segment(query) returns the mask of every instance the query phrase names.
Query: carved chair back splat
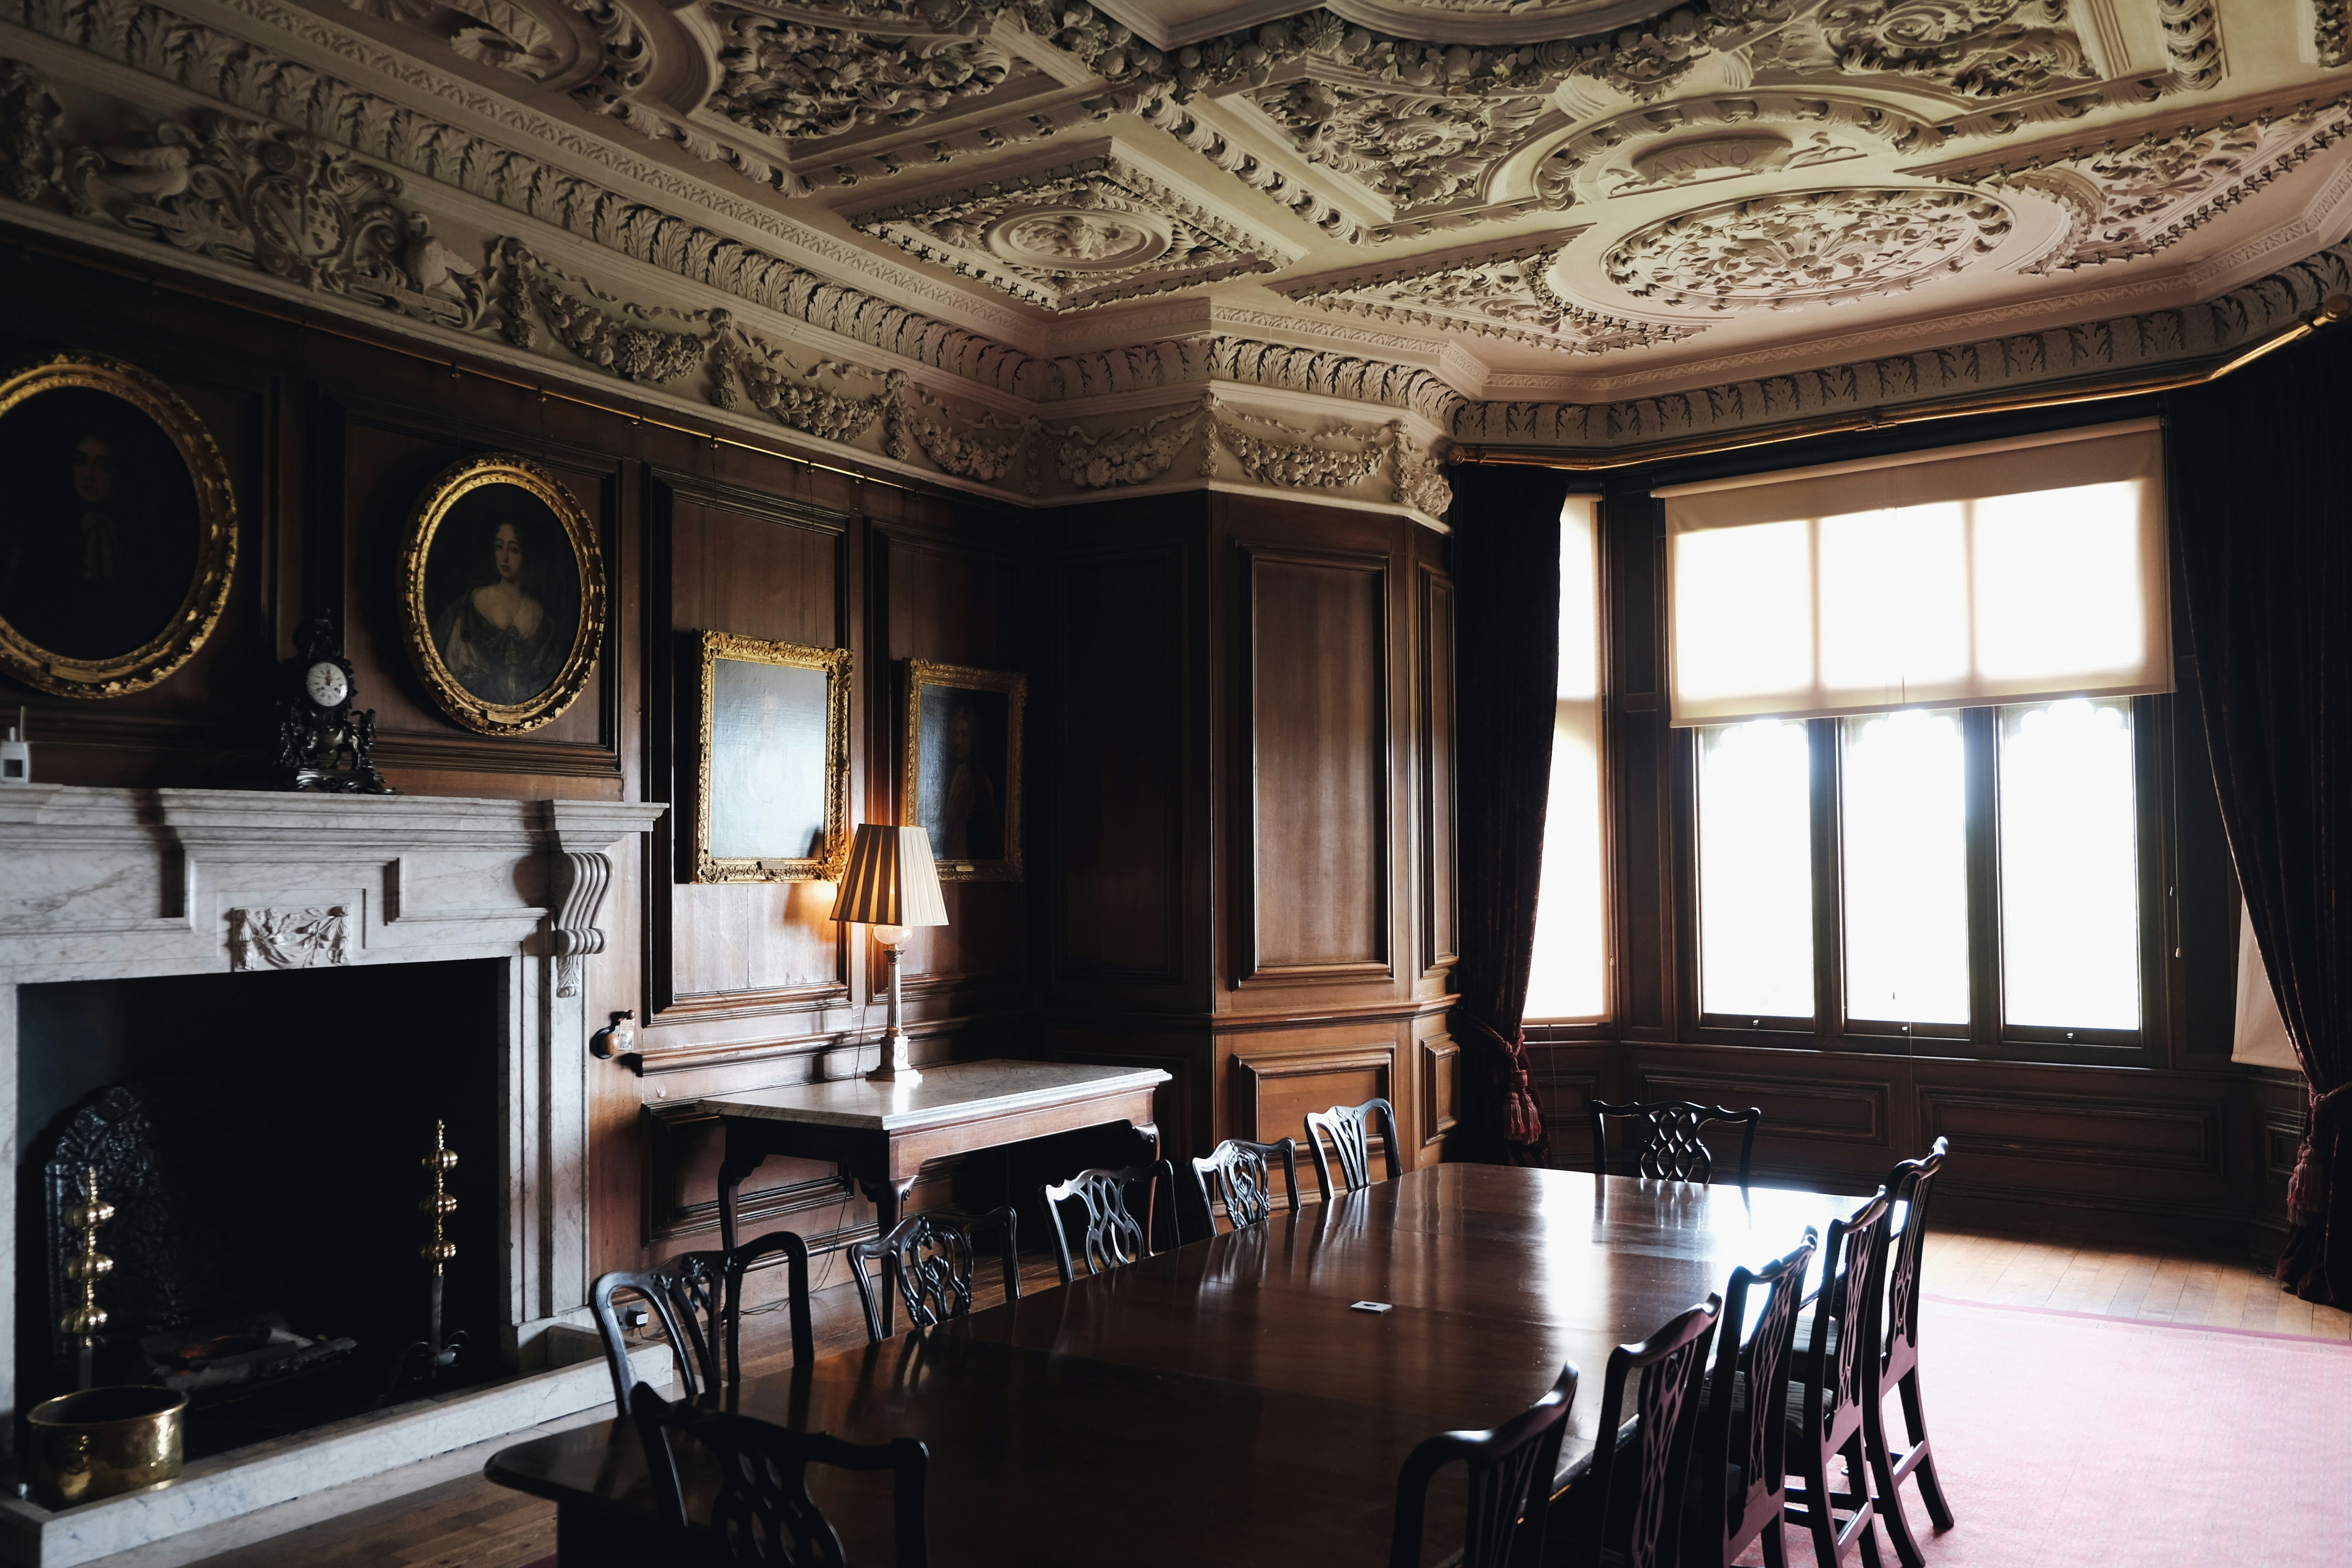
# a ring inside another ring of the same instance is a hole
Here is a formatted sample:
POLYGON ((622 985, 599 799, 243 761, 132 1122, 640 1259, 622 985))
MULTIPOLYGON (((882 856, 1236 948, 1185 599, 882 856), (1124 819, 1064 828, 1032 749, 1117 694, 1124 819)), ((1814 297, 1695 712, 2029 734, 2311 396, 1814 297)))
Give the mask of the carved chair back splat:
POLYGON ((1720 1316, 1721 1298, 1713 1296, 1678 1315, 1641 1343, 1616 1347, 1608 1361, 1598 1433, 1622 1431, 1630 1384, 1636 1428, 1630 1442, 1600 1441, 1589 1468, 1555 1505, 1570 1532, 1568 1561, 1579 1568, 1601 1563, 1604 1551, 1622 1568, 1670 1568, 1676 1560, 1692 1444, 1696 1434, 1709 1340, 1720 1316))
POLYGON ((1818 1234, 1809 1227, 1800 1247, 1758 1272, 1736 1268, 1727 1289, 1714 1364, 1694 1447, 1692 1507, 1685 1519, 1680 1560, 1685 1568, 1729 1568, 1751 1542, 1769 1533, 1768 1563, 1778 1568, 1786 1475, 1786 1400, 1740 1398, 1746 1389, 1782 1390, 1789 1384, 1806 1277, 1818 1246, 1818 1234), (1744 1343, 1742 1332, 1748 1303, 1759 1291, 1769 1291, 1744 1343))
POLYGON ((1711 1122, 1742 1123, 1737 1181, 1742 1187, 1749 1184, 1754 1140, 1762 1117, 1759 1107, 1740 1111, 1688 1101, 1659 1101, 1611 1104, 1596 1100, 1588 1102, 1594 1175, 1610 1175, 1606 1131, 1609 1118, 1633 1121, 1626 1136, 1632 1142, 1632 1173, 1649 1178, 1712 1183, 1715 1168, 1714 1156, 1699 1134, 1711 1122))
POLYGON ((1453 1431, 1420 1442, 1401 1468, 1389 1568, 1420 1568, 1427 1487, 1438 1469, 1454 1461, 1465 1461, 1468 1469, 1464 1549, 1452 1562, 1461 1568, 1533 1568, 1542 1561, 1550 1490, 1579 1380, 1578 1368, 1572 1363, 1565 1366, 1551 1390, 1528 1410, 1488 1431, 1453 1431))
POLYGON ((691 1400, 740 1384, 740 1331, 744 1277, 762 1260, 780 1254, 785 1258, 793 1364, 805 1365, 814 1358, 813 1321, 809 1301, 809 1255, 803 1239, 793 1232, 777 1230, 726 1251, 708 1250, 677 1254, 648 1272, 611 1272, 593 1281, 590 1305, 603 1340, 620 1411, 628 1415, 629 1390, 637 1381, 628 1361, 628 1343, 617 1298, 626 1292, 646 1302, 676 1355, 682 1388, 691 1400))
POLYGON ((1880 1315, 1871 1297, 1881 1289, 1892 1204, 1883 1186, 1875 1196, 1848 1218, 1832 1221, 1823 1245, 1824 1272, 1806 1339, 1794 1356, 1795 1381, 1789 1389, 1787 1472, 1803 1482, 1788 1486, 1784 1518, 1811 1534, 1820 1568, 1836 1568, 1858 1543, 1868 1568, 1878 1568, 1876 1540, 1869 1526, 1877 1510, 1868 1489, 1864 1425, 1867 1405, 1877 1399, 1879 1362, 1876 1341, 1880 1315), (1844 1458, 1851 1492, 1832 1492, 1828 1479, 1834 1459, 1844 1458))
POLYGON ((1886 1245, 1887 1278, 1884 1293, 1874 1293, 1874 1304, 1885 1309, 1874 1398, 1865 1397, 1864 1431, 1884 1520, 1904 1568, 1922 1568, 1925 1559, 1898 1503, 1898 1488, 1916 1475, 1933 1524, 1939 1530, 1950 1530, 1955 1520, 1942 1491, 1925 1421, 1918 1367, 1919 1304, 1924 1246, 1933 1184, 1949 1151, 1948 1140, 1938 1137, 1927 1157, 1898 1163, 1887 1177, 1891 1201, 1906 1205, 1903 1229, 1886 1245), (1888 1393, 1899 1394, 1908 1444, 1898 1451, 1891 1442, 1883 1405, 1888 1393))
POLYGON ((1076 1203, 1084 1212, 1079 1251, 1090 1276, 1136 1261, 1151 1252, 1150 1224, 1160 1184, 1173 1184, 1173 1163, 1164 1160, 1147 1166, 1084 1169, 1064 1183, 1046 1184, 1043 1190, 1045 1206, 1055 1242, 1060 1279, 1066 1285, 1076 1280, 1065 1205, 1076 1203), (1139 1183, 1143 1186, 1142 1219, 1128 1204, 1129 1189, 1139 1183))
POLYGON ((999 1234, 1005 1300, 1021 1299, 1016 1214, 1010 1206, 1001 1206, 982 1215, 966 1215, 930 1211, 909 1215, 883 1236, 851 1245, 846 1250, 872 1343, 887 1338, 868 1265, 878 1265, 885 1276, 884 1290, 895 1281, 911 1328, 931 1328, 972 1311, 976 1251, 971 1237, 978 1227, 993 1225, 999 1234))
POLYGON ((1307 1142, 1314 1158, 1322 1200, 1328 1203, 1336 1195, 1324 1144, 1327 1137, 1340 1168, 1345 1191, 1353 1192, 1371 1184, 1370 1142, 1371 1119, 1378 1117, 1388 1180, 1396 1180, 1402 1173, 1400 1143, 1393 1107, 1385 1098, 1376 1098, 1353 1107, 1336 1106, 1305 1115, 1307 1142))
POLYGON ((657 1506, 669 1531, 694 1536, 717 1561, 821 1568, 846 1568, 840 1538, 808 1493, 806 1469, 812 1463, 856 1471, 894 1471, 894 1562, 898 1568, 928 1568, 924 1500, 929 1450, 916 1438, 898 1438, 880 1445, 853 1445, 822 1433, 801 1432, 730 1411, 699 1408, 688 1401, 666 1401, 648 1385, 637 1384, 629 1405, 641 1438, 657 1506), (698 1446, 714 1458, 717 1484, 708 1521, 688 1520, 676 1447, 681 1442, 698 1446))
MULTIPOLYGON (((1279 1167, 1289 1210, 1295 1214, 1299 1207, 1295 1142, 1287 1139, 1271 1144, 1228 1139, 1219 1143, 1209 1156, 1190 1161, 1194 1212, 1190 1220, 1202 1239, 1215 1234, 1214 1206, 1222 1202, 1231 1229, 1263 1223, 1275 1213, 1272 1176, 1279 1167)), ((1179 1213, 1179 1241, 1190 1239, 1182 1213, 1179 1213)))

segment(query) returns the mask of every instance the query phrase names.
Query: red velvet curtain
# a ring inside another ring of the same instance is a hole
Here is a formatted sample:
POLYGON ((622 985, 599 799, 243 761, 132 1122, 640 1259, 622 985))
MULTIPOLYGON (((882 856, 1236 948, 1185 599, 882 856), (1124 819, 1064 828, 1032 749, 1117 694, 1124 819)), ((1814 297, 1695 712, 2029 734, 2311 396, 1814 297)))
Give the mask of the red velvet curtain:
POLYGON ((2345 464, 2352 430, 2352 335, 2338 328, 2211 384, 2173 396, 2169 424, 2174 529, 2180 543, 2188 623, 2222 816, 2252 926, 2310 1092, 2309 1123, 2289 1188, 2289 1237, 2277 1274, 2299 1297, 2352 1306, 2352 481, 2345 464))
POLYGON ((1570 477, 1538 468, 1471 466, 1454 471, 1454 569, 1459 610, 1456 620, 1459 953, 1451 1029, 1462 1050, 1461 1108, 1445 1155, 1450 1160, 1529 1165, 1543 1164, 1549 1145, 1529 1071, 1522 1023, 1533 953, 1555 708, 1559 582, 1559 515, 1570 477))

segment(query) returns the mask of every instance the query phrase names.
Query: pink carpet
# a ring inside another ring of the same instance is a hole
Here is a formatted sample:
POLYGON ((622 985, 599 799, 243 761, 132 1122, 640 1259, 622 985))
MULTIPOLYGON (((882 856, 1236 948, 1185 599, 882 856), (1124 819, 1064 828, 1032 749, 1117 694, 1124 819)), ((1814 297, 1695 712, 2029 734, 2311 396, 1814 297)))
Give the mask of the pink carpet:
MULTIPOLYGON (((1906 1513, 1931 1568, 2106 1568, 2147 1564, 2225 1564, 2231 1568, 2345 1568, 2352 1552, 2352 1343, 1969 1303, 1929 1298, 1923 1310, 1923 1392, 1945 1490, 1958 1523, 1937 1537, 1912 1486, 1904 1487, 1906 1513)), ((1789 1534, 1790 1568, 1813 1562, 1809 1543, 1789 1534)), ((1896 1564, 1882 1536, 1884 1568, 1896 1564)))

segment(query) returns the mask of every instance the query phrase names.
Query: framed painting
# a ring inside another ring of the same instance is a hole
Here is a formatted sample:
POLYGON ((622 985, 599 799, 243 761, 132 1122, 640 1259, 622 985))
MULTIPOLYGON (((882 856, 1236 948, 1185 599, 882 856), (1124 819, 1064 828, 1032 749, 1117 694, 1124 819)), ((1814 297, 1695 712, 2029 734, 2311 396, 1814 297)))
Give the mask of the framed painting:
POLYGON ((63 355, 19 364, 0 374, 0 473, 6 474, 7 502, 0 507, 0 668, 39 690, 68 697, 109 699, 150 688, 183 666, 212 634, 226 606, 236 558, 237 520, 228 473, 216 444, 192 409, 163 382, 124 363, 89 355, 63 355))
POLYGON ((904 771, 901 809, 905 818, 927 829, 941 880, 1018 880, 1023 875, 1020 810, 1022 741, 1026 677, 917 659, 908 661, 903 742, 904 771))
POLYGON ((546 468, 512 454, 493 454, 457 463, 436 479, 411 519, 400 565, 401 626, 411 660, 436 703, 456 722, 483 734, 513 735, 534 730, 556 719, 580 696, 593 674, 604 633, 605 584, 594 531, 576 498, 546 468))
POLYGON ((702 883, 837 879, 845 866, 848 840, 850 651, 706 632, 700 637, 698 768, 692 880, 702 883))

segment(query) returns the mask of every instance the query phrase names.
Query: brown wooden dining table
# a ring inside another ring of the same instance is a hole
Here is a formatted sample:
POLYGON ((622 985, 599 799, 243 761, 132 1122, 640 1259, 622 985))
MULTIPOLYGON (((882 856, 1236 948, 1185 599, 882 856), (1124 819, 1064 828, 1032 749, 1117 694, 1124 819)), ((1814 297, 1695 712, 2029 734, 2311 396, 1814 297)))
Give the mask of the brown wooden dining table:
MULTIPOLYGON (((928 1444, 927 1520, 935 1566, 1384 1563, 1400 1467, 1415 1444, 1440 1430, 1488 1427, 1537 1401, 1570 1361, 1582 1371, 1560 1476, 1570 1479, 1592 1453, 1607 1354, 1720 1289, 1735 1266, 1759 1267, 1866 1201, 1859 1195, 1647 1181, 1549 1170, 1440 1164, 951 1322, 944 1328, 818 1357, 805 1368, 744 1382, 737 1404, 745 1413, 864 1444, 912 1436, 928 1444)), ((500 1450, 485 1468, 490 1480, 557 1502, 560 1568, 664 1563, 642 1450, 633 1428, 609 1421, 500 1450)), ((813 1468, 812 1492, 841 1534, 851 1563, 892 1562, 888 1478, 813 1468)), ((1458 1467, 1431 1491, 1432 1554, 1461 1542, 1458 1467)), ((688 1510, 709 1504, 709 1479, 688 1475, 688 1510)))

